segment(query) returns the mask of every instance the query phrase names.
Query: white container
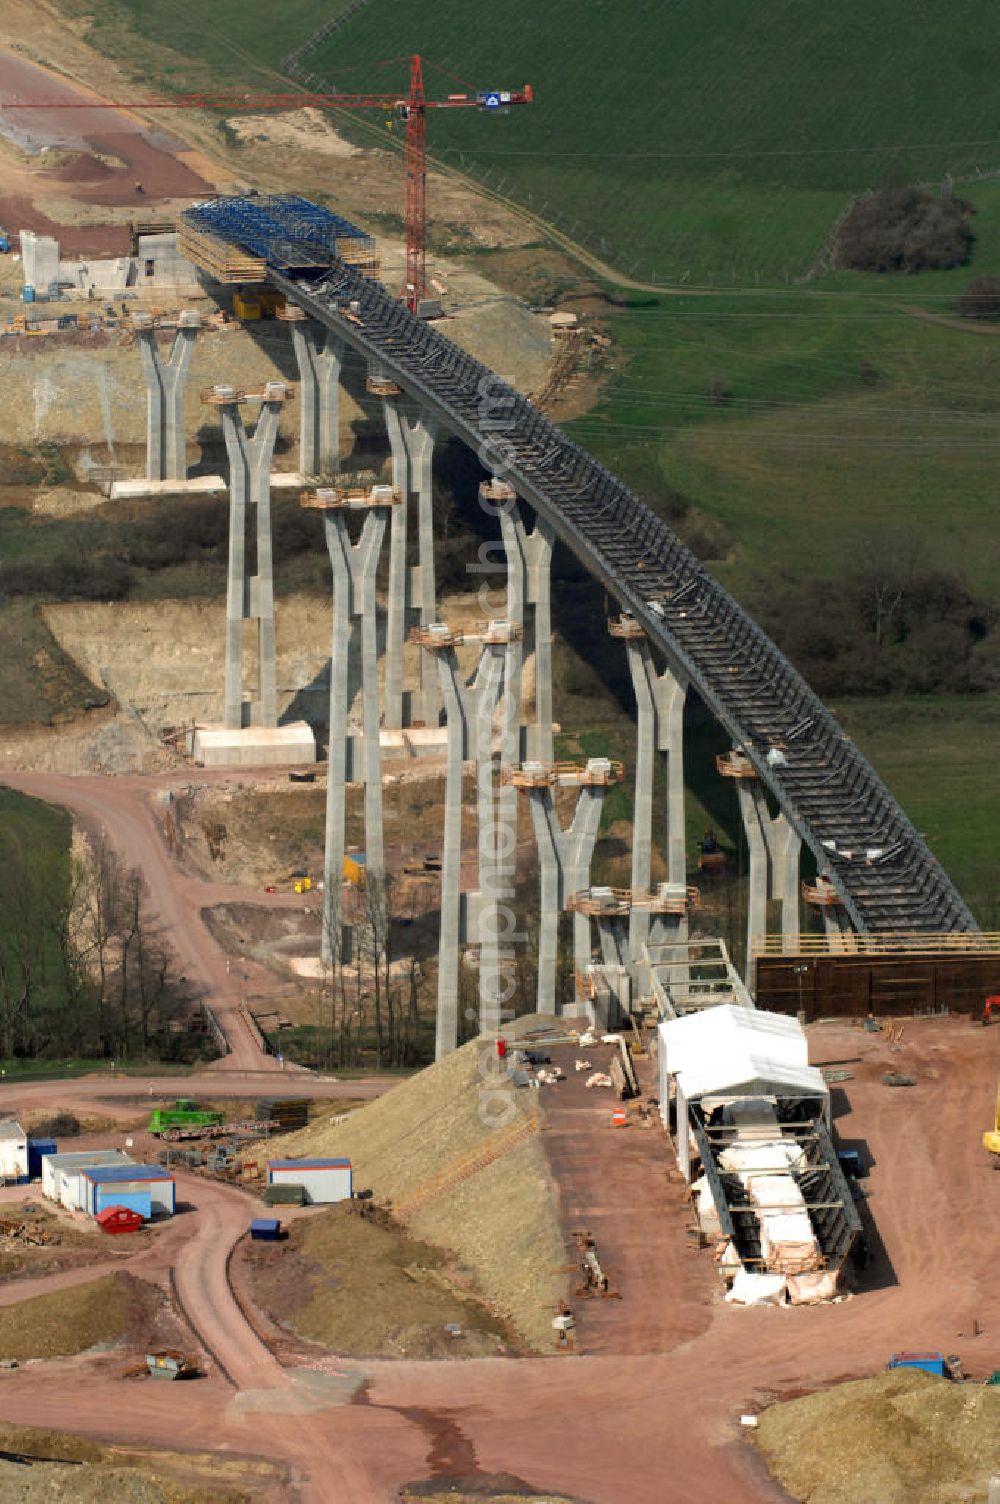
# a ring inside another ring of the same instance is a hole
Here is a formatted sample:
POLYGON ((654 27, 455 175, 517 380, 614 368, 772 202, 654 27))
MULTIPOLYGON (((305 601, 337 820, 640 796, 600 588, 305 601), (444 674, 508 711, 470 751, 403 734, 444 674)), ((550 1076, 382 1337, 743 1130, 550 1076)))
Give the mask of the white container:
POLYGON ((27 1177, 28 1170, 28 1155, 27 1134, 15 1120, 2 1120, 0 1124, 0 1180, 21 1180, 27 1177))
POLYGON ((350 1161, 345 1159, 311 1159, 271 1161, 268 1166, 268 1185, 302 1185, 305 1191, 306 1202, 310 1204, 331 1204, 352 1197, 352 1170, 350 1161))

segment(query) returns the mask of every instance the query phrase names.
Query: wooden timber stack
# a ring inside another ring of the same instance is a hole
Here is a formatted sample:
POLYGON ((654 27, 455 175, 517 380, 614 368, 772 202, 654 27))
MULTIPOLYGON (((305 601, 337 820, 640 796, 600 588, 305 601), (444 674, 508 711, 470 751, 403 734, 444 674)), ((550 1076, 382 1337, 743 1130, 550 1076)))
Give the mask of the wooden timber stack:
POLYGON ((177 247, 180 254, 205 271, 216 281, 225 285, 235 285, 265 282, 267 263, 263 258, 254 256, 240 247, 202 230, 195 230, 182 219, 177 236, 177 247))

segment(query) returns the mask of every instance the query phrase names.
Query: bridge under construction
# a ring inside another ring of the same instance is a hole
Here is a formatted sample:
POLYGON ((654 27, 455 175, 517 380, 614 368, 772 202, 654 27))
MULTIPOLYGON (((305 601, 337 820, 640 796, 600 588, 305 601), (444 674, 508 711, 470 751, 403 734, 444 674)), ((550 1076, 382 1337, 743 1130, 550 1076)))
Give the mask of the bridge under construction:
MULTIPOLYGON (((380 825, 375 728, 404 725, 403 648, 408 641, 424 649, 417 709, 425 726, 438 726, 444 705, 457 777, 472 747, 481 767, 493 761, 490 728, 499 713, 508 734, 490 806, 515 818, 518 795, 531 801, 547 909, 573 913, 577 970, 587 967, 592 922, 597 922, 605 973, 633 969, 646 941, 683 938, 694 895, 687 885, 684 856, 682 713, 688 688, 695 691, 732 738, 733 751, 718 763, 739 799, 750 855, 748 955, 767 931, 767 901, 778 900, 783 934, 797 934, 800 896, 820 913, 828 934, 966 935, 974 947, 977 925, 959 893, 878 775, 787 659, 651 508, 498 376, 397 300, 372 274, 376 262, 359 231, 313 207, 255 198, 209 202, 185 213, 186 252, 198 260, 198 241, 212 248, 206 267, 217 280, 230 266, 281 296, 295 345, 301 384, 303 468, 317 478, 307 503, 323 512, 344 625, 374 609, 374 573, 385 532, 390 540, 381 704, 368 709, 366 812, 380 825), (623 639, 639 704, 632 889, 616 894, 587 887, 593 838, 607 769, 577 774, 578 814, 568 832, 555 819, 552 789, 570 777, 553 762, 552 739, 549 563, 554 540, 564 543, 621 608, 608 630, 623 639), (507 577, 506 622, 483 624, 480 668, 470 690, 457 683, 453 631, 437 618, 430 461, 441 434, 456 436, 476 453, 486 473, 480 500, 500 519, 507 577), (337 389, 347 349, 367 365, 367 392, 382 400, 393 463, 393 485, 351 498, 343 483, 337 441, 337 389), (650 885, 655 752, 667 759, 666 884, 650 885), (521 724, 521 675, 529 627, 535 660, 535 722, 521 724), (800 843, 813 853, 819 878, 800 893, 800 843), (346 516, 367 512, 361 543, 351 543, 346 516), (418 566, 405 562, 413 531, 418 566)), ((485 868, 504 869, 488 810, 480 800, 480 892, 458 897, 458 867, 446 827, 442 879, 442 952, 488 927, 485 868)), ((342 831, 341 789, 350 772, 350 752, 334 740, 344 734, 343 695, 335 654, 331 685, 330 836, 342 831)), ((328 885, 327 948, 341 944, 336 881, 328 885)), ((554 949, 543 928, 539 971, 554 949)), ((360 636, 374 654, 376 637, 372 622, 360 636)), ((340 868, 328 852, 328 877, 340 868)))

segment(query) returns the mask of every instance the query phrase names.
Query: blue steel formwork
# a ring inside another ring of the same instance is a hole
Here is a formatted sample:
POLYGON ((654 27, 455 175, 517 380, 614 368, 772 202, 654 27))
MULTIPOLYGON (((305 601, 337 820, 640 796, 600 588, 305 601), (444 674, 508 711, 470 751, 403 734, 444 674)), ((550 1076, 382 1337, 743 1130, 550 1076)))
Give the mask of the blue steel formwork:
POLYGON ((358 251, 373 258, 375 254, 374 240, 367 232, 331 211, 296 195, 270 195, 247 197, 223 197, 202 202, 183 212, 182 218, 191 229, 213 235, 267 261, 269 265, 294 270, 332 266, 339 259, 354 260, 349 251, 358 251))

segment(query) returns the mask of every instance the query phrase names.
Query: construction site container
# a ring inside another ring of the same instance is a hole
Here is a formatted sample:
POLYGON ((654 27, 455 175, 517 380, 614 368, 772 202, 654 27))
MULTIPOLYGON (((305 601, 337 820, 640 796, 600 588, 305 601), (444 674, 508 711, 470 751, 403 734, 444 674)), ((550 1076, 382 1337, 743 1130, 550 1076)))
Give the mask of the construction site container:
POLYGON ((268 1187, 292 1184, 303 1186, 306 1204, 331 1204, 352 1197, 352 1178, 351 1161, 338 1158, 317 1159, 293 1159, 272 1161, 268 1165, 268 1187))
POLYGON ((237 293, 233 297, 233 307, 234 313, 241 321, 252 321, 261 319, 261 303, 255 298, 249 298, 237 293))
POLYGON ((306 1193, 304 1188, 301 1184, 293 1183, 278 1183, 266 1187, 262 1195, 262 1199, 265 1205, 293 1205, 302 1206, 306 1204, 306 1193))
POLYGON ((175 1179, 168 1171, 158 1166, 136 1164, 130 1165, 85 1168, 80 1171, 82 1209, 92 1216, 102 1209, 99 1196, 107 1206, 134 1193, 146 1192, 150 1197, 150 1216, 173 1215, 175 1208, 175 1179))
POLYGON ((915 1368, 942 1377, 947 1377, 947 1366, 945 1356, 939 1351, 902 1351, 892 1355, 888 1365, 889 1370, 900 1368, 915 1368))
POLYGON ((42 1158, 47 1155, 55 1155, 58 1151, 57 1143, 54 1139, 46 1138, 28 1138, 28 1175, 30 1180, 40 1179, 42 1172, 42 1158))
POLYGON ((250 1226, 250 1235, 252 1240, 259 1241, 278 1241, 281 1237, 282 1228, 280 1219, 262 1218, 252 1220, 250 1226))
POLYGON ((148 1187, 141 1187, 99 1184, 96 1188, 95 1201, 95 1215, 98 1219, 107 1210, 121 1207, 136 1213, 146 1222, 152 1219, 152 1197, 148 1187))
POLYGON ((18 1183, 28 1180, 28 1138, 20 1124, 13 1120, 0 1120, 0 1183, 18 1183))
POLYGON ((31 303, 35 302, 36 296, 34 287, 30 284, 25 284, 22 289, 22 301, 25 303, 31 303))
POLYGON ((145 1218, 135 1209, 118 1204, 105 1208, 97 1214, 95 1220, 104 1232, 113 1235, 138 1231, 143 1225, 145 1218))
POLYGON ((133 1162, 130 1156, 120 1149, 95 1149, 87 1151, 72 1151, 42 1156, 42 1190, 44 1195, 50 1199, 73 1209, 77 1209, 77 1201, 68 1199, 69 1193, 64 1183, 71 1179, 75 1182, 82 1168, 94 1166, 127 1165, 133 1162))

